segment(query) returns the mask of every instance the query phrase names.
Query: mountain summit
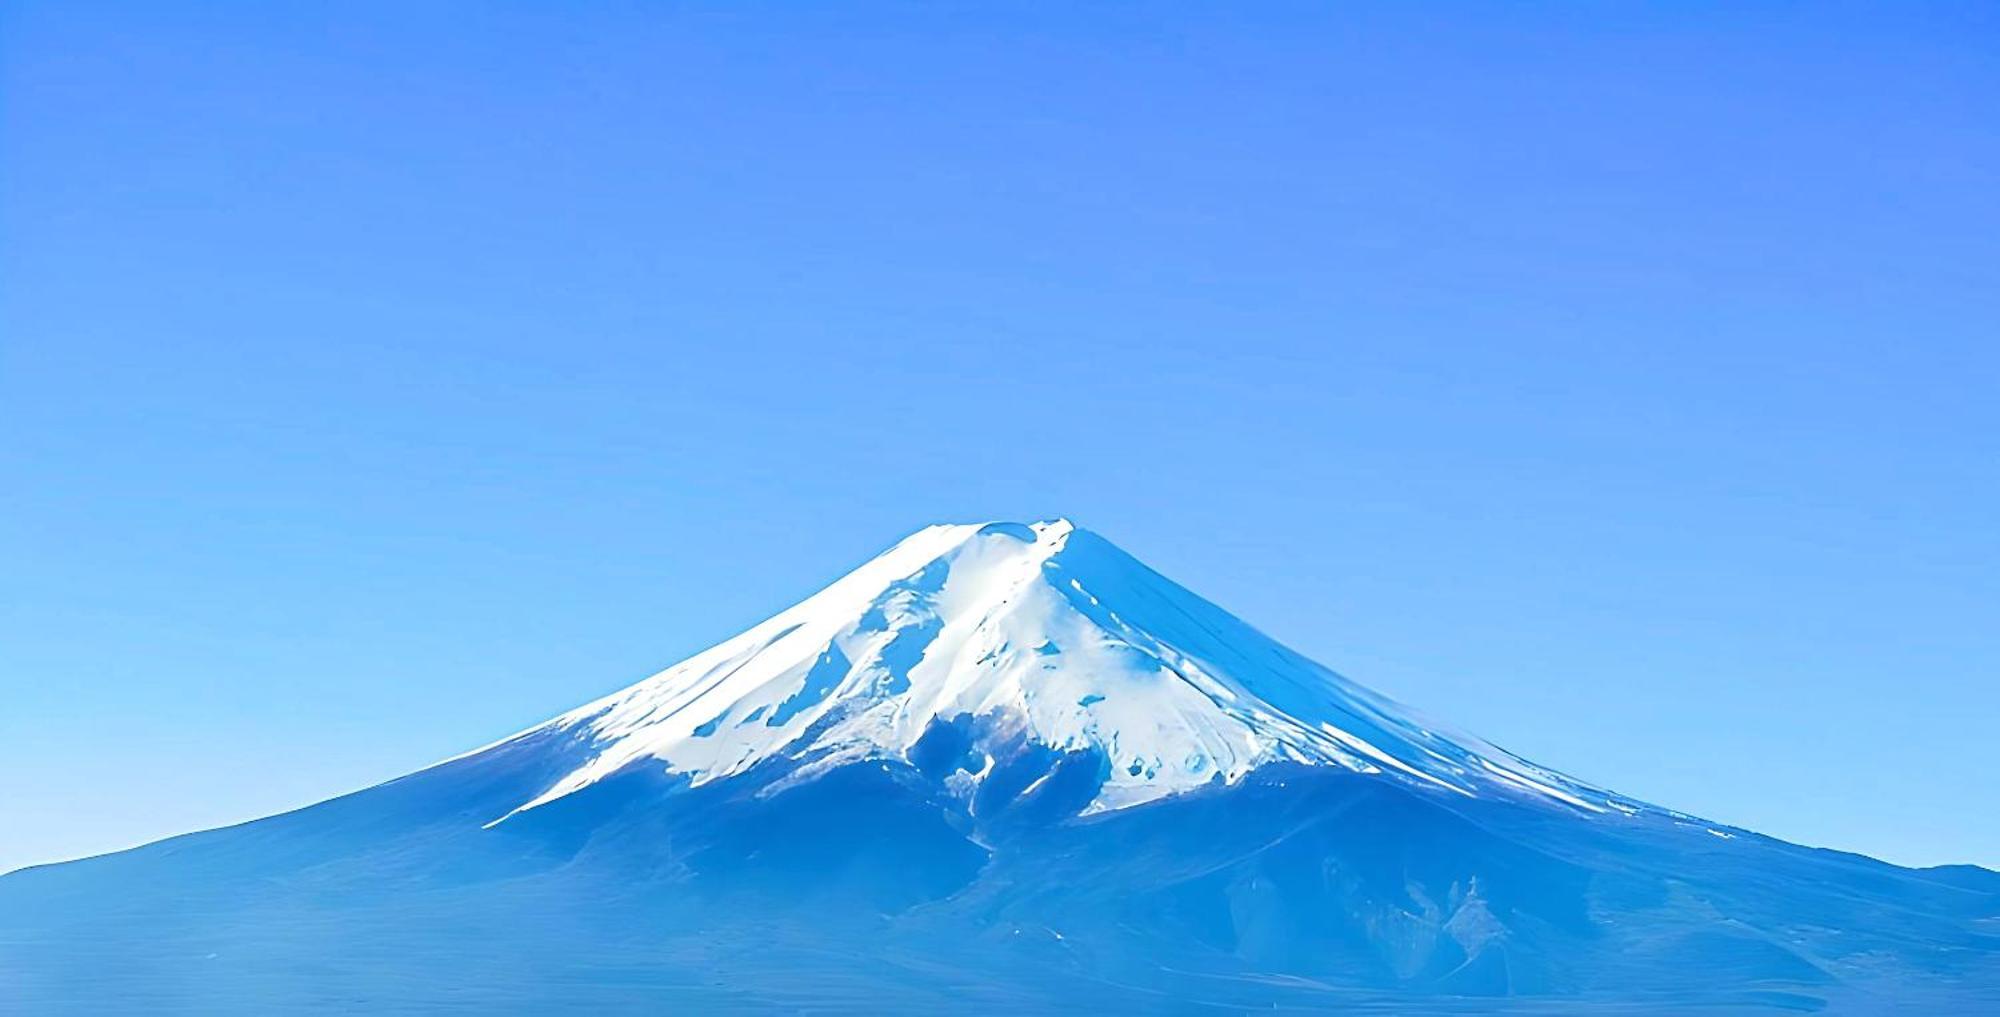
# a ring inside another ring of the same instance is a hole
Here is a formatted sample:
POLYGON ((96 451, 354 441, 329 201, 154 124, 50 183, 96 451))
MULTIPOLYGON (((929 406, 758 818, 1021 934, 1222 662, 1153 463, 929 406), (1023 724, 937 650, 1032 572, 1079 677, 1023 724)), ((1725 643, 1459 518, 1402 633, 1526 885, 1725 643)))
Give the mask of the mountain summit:
POLYGON ((933 751, 946 731, 956 736, 952 789, 970 799, 1013 755, 1036 750, 1087 755, 1105 771, 1086 812, 1136 805, 1190 789, 1235 782, 1257 767, 1285 761, 1384 775, 1459 795, 1528 794, 1591 811, 1632 805, 1464 737, 1449 740, 1406 718, 1400 708, 1290 650, 1153 571, 1097 535, 1058 521, 932 526, 916 533, 807 600, 645 681, 516 737, 558 732, 589 743, 588 760, 520 809, 535 808, 637 765, 655 765, 699 785, 783 760, 798 780, 861 759, 909 760, 933 751))
POLYGON ((1252 1010, 1548 1014, 1973 1013, 2000 996, 2000 874, 1967 866, 1920 870, 1790 844, 1627 799, 1439 728, 1273 641, 1085 530, 1061 520, 927 527, 790 609, 621 692, 396 781, 264 820, 0 877, 0 1014, 632 1013, 699 1012, 1229 1013, 1252 1010))

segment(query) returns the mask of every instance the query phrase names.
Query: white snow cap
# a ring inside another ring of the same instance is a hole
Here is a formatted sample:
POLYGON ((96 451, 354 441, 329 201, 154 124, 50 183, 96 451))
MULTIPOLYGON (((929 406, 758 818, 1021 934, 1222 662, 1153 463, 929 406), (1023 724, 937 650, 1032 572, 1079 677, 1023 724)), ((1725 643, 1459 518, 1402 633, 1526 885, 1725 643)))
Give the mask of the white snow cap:
POLYGON ((1437 735, 1403 709, 1288 649, 1155 572, 1096 535, 1058 519, 1028 524, 1006 522, 928 526, 791 609, 643 681, 515 737, 561 729, 591 745, 589 760, 514 812, 525 811, 580 790, 631 765, 653 765, 700 783, 732 777, 774 757, 799 762, 794 781, 848 761, 904 759, 934 722, 974 719, 974 759, 952 785, 968 795, 992 769, 994 758, 1029 742, 1060 751, 1099 749, 1111 770, 1090 811, 1129 807, 1217 782, 1234 782, 1259 765, 1287 761, 1384 775, 1442 793, 1527 795, 1590 811, 1629 811, 1628 801, 1535 766, 1475 739, 1437 735))

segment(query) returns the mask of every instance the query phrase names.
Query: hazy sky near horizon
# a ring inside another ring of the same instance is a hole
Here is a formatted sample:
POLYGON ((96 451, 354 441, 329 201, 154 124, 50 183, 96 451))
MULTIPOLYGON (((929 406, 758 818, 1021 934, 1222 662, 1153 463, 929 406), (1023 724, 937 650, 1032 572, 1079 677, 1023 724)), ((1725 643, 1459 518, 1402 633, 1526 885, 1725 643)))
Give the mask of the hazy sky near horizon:
POLYGON ((1067 515, 1334 669, 1540 762, 1651 801, 1788 838, 1916 863, 2000 862, 2000 782, 1992 777, 2000 657, 2000 8, 1981 4, 886 5, 878 4, 27 4, 0 10, 0 871, 254 817, 400 775, 619 688, 767 616, 927 522, 1067 515))

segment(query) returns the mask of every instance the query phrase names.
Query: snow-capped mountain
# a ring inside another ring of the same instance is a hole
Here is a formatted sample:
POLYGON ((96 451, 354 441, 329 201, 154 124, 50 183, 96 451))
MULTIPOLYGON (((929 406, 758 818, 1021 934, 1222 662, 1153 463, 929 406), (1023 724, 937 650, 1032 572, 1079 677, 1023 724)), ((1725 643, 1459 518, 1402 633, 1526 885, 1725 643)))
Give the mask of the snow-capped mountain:
POLYGON ((1632 805, 1463 736, 1448 739, 1407 718, 1407 712, 1268 638, 1065 519, 1031 524, 939 525, 921 531, 794 607, 644 681, 517 736, 559 731, 589 743, 588 760, 519 808, 532 809, 639 764, 687 775, 695 785, 736 775, 778 759, 797 764, 794 780, 865 758, 907 760, 939 725, 965 724, 972 733, 970 752, 950 784, 969 798, 1001 759, 1028 746, 1101 754, 1109 768, 1086 812, 1139 804, 1197 787, 1234 782, 1256 767, 1282 761, 1382 774, 1460 795, 1530 794, 1591 811, 1632 805))
POLYGON ((1062 521, 928 527, 794 607, 619 693, 398 780, 271 818, 0 878, 0 1014, 579 1013, 1232 1013, 1250 1010, 1540 1014, 1985 1013, 2000 996, 2000 874, 1968 866, 1914 870, 1720 827, 1583 784, 1427 722, 1273 641, 1088 532, 1062 521))

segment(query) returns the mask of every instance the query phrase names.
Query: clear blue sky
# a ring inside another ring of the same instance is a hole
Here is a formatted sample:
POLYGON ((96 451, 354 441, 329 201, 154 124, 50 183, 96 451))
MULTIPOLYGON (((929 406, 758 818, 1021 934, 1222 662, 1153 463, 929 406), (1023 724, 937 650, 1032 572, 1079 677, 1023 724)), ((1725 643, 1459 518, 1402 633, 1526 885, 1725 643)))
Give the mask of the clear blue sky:
POLYGON ((1647 799, 1790 838, 1913 862, 2000 861, 2000 680, 2000 10, 1986 4, 995 5, 721 4, 110 4, 11 3, 0 21, 0 867, 98 851, 283 809, 401 774, 622 686, 782 607, 926 522, 1066 514, 1336 669, 1537 760, 1647 799))

